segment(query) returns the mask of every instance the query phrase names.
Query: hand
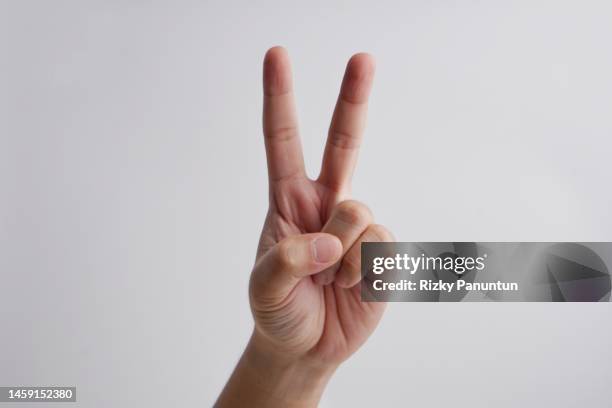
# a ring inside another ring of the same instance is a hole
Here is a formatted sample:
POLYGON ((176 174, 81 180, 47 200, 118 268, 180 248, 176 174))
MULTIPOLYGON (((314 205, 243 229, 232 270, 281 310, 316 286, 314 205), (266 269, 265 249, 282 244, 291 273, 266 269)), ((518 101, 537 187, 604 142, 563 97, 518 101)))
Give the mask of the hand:
MULTIPOLYGON (((384 227, 374 224, 372 214, 363 204, 350 200, 350 184, 365 123, 367 104, 374 73, 374 59, 366 54, 356 54, 348 63, 330 128, 321 171, 317 180, 310 180, 305 173, 293 96, 289 58, 284 48, 276 47, 267 52, 264 62, 264 101, 263 126, 268 166, 270 205, 262 233, 250 284, 250 302, 255 321, 254 333, 243 357, 217 404, 222 405, 238 394, 246 395, 245 385, 249 376, 262 376, 251 388, 258 388, 264 400, 256 400, 263 406, 316 405, 326 382, 338 365, 356 351, 372 332, 381 318, 385 304, 360 302, 360 242, 392 240, 392 236, 384 227), (237 382, 244 384, 240 390, 235 387, 237 382)), ((250 392, 249 403, 253 404, 255 392, 250 392)))

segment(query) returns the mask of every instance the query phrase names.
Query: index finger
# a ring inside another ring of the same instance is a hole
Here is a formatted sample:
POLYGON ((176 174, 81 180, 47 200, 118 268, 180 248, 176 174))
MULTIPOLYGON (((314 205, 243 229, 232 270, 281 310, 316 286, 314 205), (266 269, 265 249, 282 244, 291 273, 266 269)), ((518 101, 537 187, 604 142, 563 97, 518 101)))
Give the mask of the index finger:
POLYGON ((295 176, 304 175, 304 165, 300 139, 299 140, 297 115, 294 101, 291 69, 288 54, 283 47, 272 47, 266 54, 264 59, 263 80, 264 101, 263 106, 263 130, 265 138, 265 142, 269 179, 271 183, 295 176))
POLYGON ((350 184, 354 168, 357 162, 358 152, 365 124, 367 112, 367 104, 373 80, 375 68, 374 58, 370 54, 361 53, 353 56, 349 61, 347 65, 339 96, 332 119, 327 139, 319 182, 337 191, 344 191, 350 188, 350 184))

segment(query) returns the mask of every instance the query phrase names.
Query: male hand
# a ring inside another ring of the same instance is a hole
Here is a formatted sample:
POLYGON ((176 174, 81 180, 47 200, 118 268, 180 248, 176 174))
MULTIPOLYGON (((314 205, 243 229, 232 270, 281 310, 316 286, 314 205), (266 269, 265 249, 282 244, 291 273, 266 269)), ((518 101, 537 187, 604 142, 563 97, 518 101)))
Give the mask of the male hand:
POLYGON ((360 302, 360 247, 362 242, 391 241, 393 237, 384 227, 374 224, 373 217, 367 206, 350 199, 351 181, 365 124, 368 98, 372 84, 375 66, 373 58, 366 54, 356 54, 349 60, 331 122, 320 175, 316 180, 309 179, 305 173, 295 107, 289 57, 283 48, 275 47, 268 51, 264 60, 264 102, 263 123, 269 178, 269 209, 260 240, 255 264, 250 281, 250 302, 255 321, 254 333, 242 359, 218 402, 219 406, 311 406, 316 405, 327 381, 338 365, 359 348, 372 332, 381 318, 385 304, 360 302), (260 375, 255 382, 247 378, 260 375))

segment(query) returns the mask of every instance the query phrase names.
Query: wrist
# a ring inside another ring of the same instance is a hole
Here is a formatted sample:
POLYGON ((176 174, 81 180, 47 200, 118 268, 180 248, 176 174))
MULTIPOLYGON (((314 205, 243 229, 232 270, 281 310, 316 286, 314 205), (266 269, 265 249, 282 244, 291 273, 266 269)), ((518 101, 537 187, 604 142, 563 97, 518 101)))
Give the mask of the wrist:
POLYGON ((243 356, 245 365, 259 375, 261 379, 260 384, 269 395, 280 399, 287 406, 316 406, 330 378, 338 366, 324 363, 305 356, 294 356, 281 352, 260 333, 255 329, 243 356))
POLYGON ((307 407, 316 407, 329 380, 337 366, 322 363, 306 357, 293 357, 277 351, 272 344, 255 330, 231 378, 218 403, 218 407, 233 406, 288 407, 296 408, 307 407), (223 394, 240 398, 230 401, 225 399, 223 394))

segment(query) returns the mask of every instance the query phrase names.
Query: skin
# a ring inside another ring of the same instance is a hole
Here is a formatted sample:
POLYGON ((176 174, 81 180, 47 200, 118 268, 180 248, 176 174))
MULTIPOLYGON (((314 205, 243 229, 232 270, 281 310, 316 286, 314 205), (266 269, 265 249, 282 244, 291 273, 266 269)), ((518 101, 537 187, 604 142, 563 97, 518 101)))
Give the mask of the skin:
POLYGON ((331 122, 320 175, 316 180, 309 179, 305 173, 297 122, 289 57, 282 47, 274 47, 265 54, 263 72, 264 107, 263 124, 269 179, 269 208, 261 236, 249 288, 250 303, 255 322, 252 336, 239 362, 216 403, 216 407, 312 407, 317 405, 328 381, 338 366, 357 350, 367 339, 380 321, 385 307, 385 303, 368 303, 360 301, 360 243, 392 241, 393 237, 387 229, 374 223, 373 215, 365 205, 350 199, 351 181, 365 124, 367 104, 375 69, 374 59, 368 54, 356 54, 349 60, 331 122))

